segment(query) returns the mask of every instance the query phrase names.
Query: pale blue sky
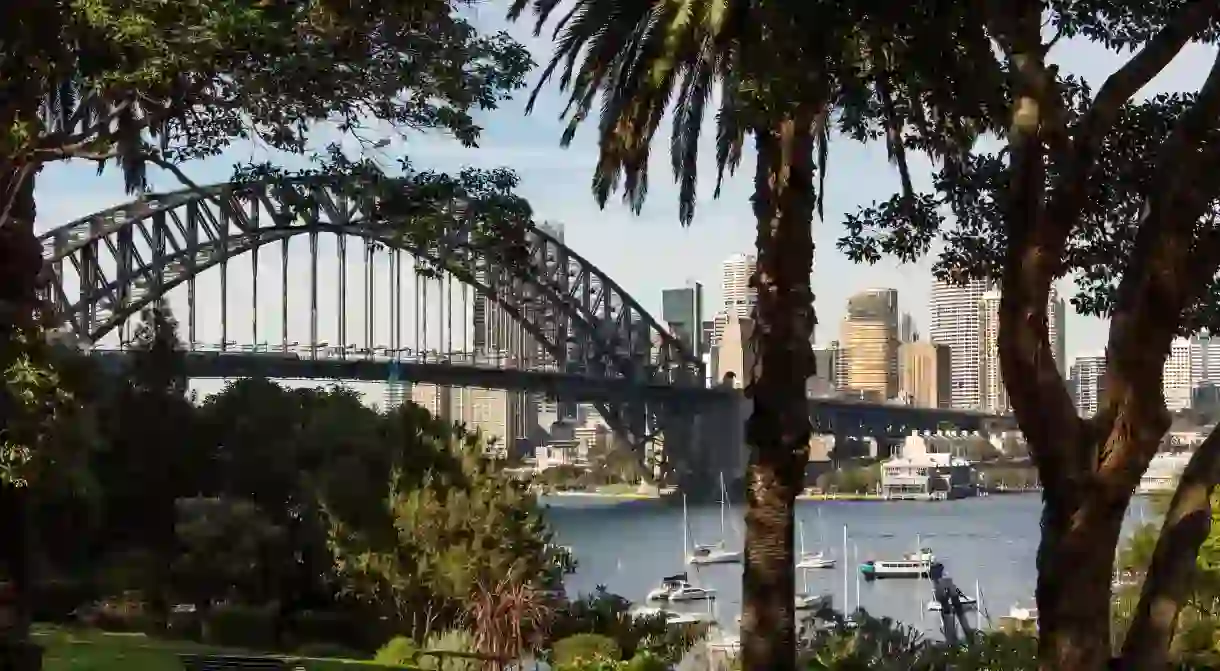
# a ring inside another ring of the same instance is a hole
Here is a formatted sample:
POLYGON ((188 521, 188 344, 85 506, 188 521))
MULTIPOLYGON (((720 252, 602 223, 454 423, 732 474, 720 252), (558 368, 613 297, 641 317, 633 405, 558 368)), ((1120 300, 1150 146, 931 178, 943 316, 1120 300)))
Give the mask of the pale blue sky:
MULTIPOLYGON (((523 114, 525 94, 480 119, 486 130, 480 148, 468 150, 443 137, 414 137, 404 143, 396 140, 384 153, 408 153, 416 167, 455 170, 462 166, 511 167, 522 176, 521 193, 531 201, 538 219, 563 222, 568 244, 603 269, 658 317, 660 290, 695 280, 705 283, 709 314, 720 303, 719 263, 730 255, 752 249, 753 227, 749 206, 753 153, 748 151, 739 175, 729 180, 718 202, 710 198, 714 179, 709 142, 700 189, 701 201, 694 226, 683 228, 678 224, 676 192, 668 168, 668 130, 662 129, 647 206, 639 217, 615 199, 600 211, 588 187, 597 151, 590 132, 583 132, 568 150, 560 149, 559 95, 549 86, 531 117, 523 114)), ((926 332, 930 261, 904 267, 888 262, 872 267, 853 265, 834 248, 843 214, 871 201, 888 197, 897 184, 882 147, 857 145, 841 140, 831 146, 832 169, 827 181, 826 220, 815 224, 818 253, 814 279, 820 323, 818 341, 836 339, 846 297, 857 290, 878 286, 898 288, 903 309, 912 312, 921 330, 926 332)), ((38 182, 39 228, 43 230, 127 200, 117 173, 97 177, 91 165, 56 165, 44 171, 38 182)), ((1064 69, 1084 75, 1097 86, 1121 62, 1120 57, 1089 44, 1063 43, 1051 55, 1064 69)), ((1195 46, 1182 55, 1149 87, 1152 92, 1196 89, 1205 73, 1214 49, 1195 46)), ((504 2, 494 1, 478 6, 474 17, 481 26, 506 29, 529 46, 537 61, 544 62, 550 53, 549 41, 531 37, 528 23, 504 26, 504 2)), ((1066 337, 1069 358, 1104 347, 1105 323, 1069 313, 1066 337)), ((225 180, 234 162, 260 155, 252 146, 243 146, 223 157, 184 168, 199 183, 225 180)), ((170 189, 174 183, 161 176, 156 183, 170 189)))

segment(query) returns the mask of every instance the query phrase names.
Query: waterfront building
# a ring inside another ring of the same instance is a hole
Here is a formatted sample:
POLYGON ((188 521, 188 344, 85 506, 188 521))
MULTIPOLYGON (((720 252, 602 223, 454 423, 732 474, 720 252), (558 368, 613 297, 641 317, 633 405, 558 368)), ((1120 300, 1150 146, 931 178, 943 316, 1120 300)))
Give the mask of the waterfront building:
POLYGON ((973 470, 971 461, 954 455, 957 437, 944 434, 921 434, 916 432, 906 438, 898 450, 897 455, 881 464, 881 492, 882 498, 924 500, 953 499, 974 495, 973 470))
POLYGON ((1160 452, 1153 457, 1147 470, 1141 477, 1140 483, 1136 490, 1136 494, 1161 494, 1172 493, 1176 488, 1179 480, 1192 454, 1188 452, 1160 452))

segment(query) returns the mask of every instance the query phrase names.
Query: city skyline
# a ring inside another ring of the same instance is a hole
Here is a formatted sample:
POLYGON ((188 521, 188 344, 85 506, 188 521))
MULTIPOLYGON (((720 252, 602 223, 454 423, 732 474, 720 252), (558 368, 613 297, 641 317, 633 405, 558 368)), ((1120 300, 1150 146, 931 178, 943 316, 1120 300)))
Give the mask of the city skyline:
MULTIPOLYGON (((754 230, 749 201, 751 172, 745 164, 736 177, 727 177, 720 201, 711 200, 714 179, 701 179, 696 223, 688 229, 678 225, 675 187, 663 178, 668 158, 664 145, 655 152, 657 175, 640 217, 615 200, 600 211, 587 188, 596 156, 593 131, 582 130, 567 151, 558 146, 563 124, 556 118, 561 107, 557 93, 548 87, 540 96, 535 114, 524 115, 525 94, 478 118, 486 130, 478 149, 464 149, 455 141, 438 136, 392 135, 389 145, 375 152, 389 163, 405 154, 420 168, 454 171, 465 165, 514 168, 522 177, 519 192, 533 204, 536 219, 564 222, 567 242, 635 296, 649 313, 660 319, 660 289, 682 286, 691 278, 706 286, 705 307, 720 305, 720 262, 732 255, 752 250, 754 230)), ((844 316, 847 296, 871 286, 903 287, 905 307, 927 337, 931 258, 903 267, 888 259, 874 268, 852 264, 834 248, 843 214, 893 194, 898 180, 888 166, 884 146, 838 142, 833 168, 827 175, 826 219, 814 223, 817 252, 813 281, 819 318, 818 343, 833 341, 844 316)), ((97 178, 92 163, 50 165, 38 178, 39 232, 130 199, 116 170, 97 178)), ((1050 53, 1050 60, 1096 83, 1115 68, 1119 59, 1098 46, 1065 40, 1050 53)), ((270 153, 246 143, 217 158, 183 166, 183 171, 199 184, 228 180, 234 163, 277 158, 270 153)), ((1198 66, 1207 48, 1190 46, 1143 94, 1196 88, 1206 69, 1198 66)), ((505 2, 490 2, 472 11, 479 29, 505 29, 530 48, 536 61, 547 60, 551 40, 531 36, 528 26, 504 23, 505 2)), ((1069 307, 1066 332, 1068 358, 1105 347, 1105 324, 1100 320, 1079 316, 1069 307)), ((156 171, 150 177, 156 190, 178 190, 182 185, 156 171)), ((913 173, 917 188, 928 184, 930 165, 917 161, 913 173)), ((710 150, 701 157, 705 178, 713 175, 710 150)), ((322 134, 315 143, 319 149, 339 136, 322 134)), ((1060 288, 1066 299, 1073 293, 1066 281, 1060 288)), ((304 168, 303 159, 284 161, 304 168)), ((229 290, 242 291, 237 280, 229 290)))

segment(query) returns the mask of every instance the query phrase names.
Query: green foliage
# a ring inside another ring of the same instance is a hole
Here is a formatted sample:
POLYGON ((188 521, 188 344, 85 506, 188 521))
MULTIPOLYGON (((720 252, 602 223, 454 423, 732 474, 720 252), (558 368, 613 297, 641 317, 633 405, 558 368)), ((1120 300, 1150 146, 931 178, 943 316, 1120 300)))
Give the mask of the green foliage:
POLYGON ((239 604, 225 604, 216 607, 205 613, 203 639, 210 644, 228 647, 258 650, 275 650, 279 644, 277 626, 278 616, 277 609, 273 606, 255 606, 239 604))
POLYGON ((404 626, 411 627, 411 614, 427 613, 428 622, 415 622, 414 631, 434 622, 442 627, 456 622, 477 590, 502 584, 506 580, 543 589, 558 580, 558 572, 548 553, 549 534, 533 497, 517 482, 498 471, 473 436, 434 417, 410 403, 388 416, 391 459, 379 472, 390 474, 387 494, 379 508, 364 507, 352 514, 352 508, 328 501, 325 509, 336 570, 345 582, 345 593, 375 606, 404 626))
MULTIPOLYGON (((454 628, 431 634, 425 642, 424 650, 432 652, 478 653, 474 635, 467 630, 454 628)), ((420 668, 432 671, 476 671, 485 665, 479 660, 447 655, 425 655, 420 656, 418 664, 420 668)))
POLYGON ((172 568, 176 594, 204 608, 221 599, 239 597, 259 603, 270 601, 276 592, 275 573, 291 554, 285 544, 285 529, 273 523, 254 503, 230 498, 184 498, 177 501, 178 521, 176 532, 181 550, 172 568))
POLYGON ((817 485, 825 491, 834 491, 844 493, 875 493, 880 482, 880 465, 874 464, 865 466, 847 466, 824 474, 818 477, 817 485))
POLYGON ((706 625, 692 625, 688 627, 671 627, 662 616, 636 617, 631 613, 632 605, 627 599, 607 591, 604 586, 599 586, 593 593, 568 602, 554 614, 549 631, 549 641, 554 642, 577 634, 588 633, 606 636, 617 644, 626 658, 646 653, 672 665, 677 664, 706 631, 706 625))
POLYGON ((385 666, 407 666, 416 664, 420 650, 413 640, 404 636, 396 636, 386 643, 379 649, 374 657, 374 663, 385 666))
POLYGON ((592 633, 581 633, 566 637, 555 642, 552 649, 552 661, 559 668, 584 669, 588 667, 575 666, 583 661, 588 662, 595 660, 612 660, 616 662, 622 658, 622 650, 616 641, 608 636, 592 633))

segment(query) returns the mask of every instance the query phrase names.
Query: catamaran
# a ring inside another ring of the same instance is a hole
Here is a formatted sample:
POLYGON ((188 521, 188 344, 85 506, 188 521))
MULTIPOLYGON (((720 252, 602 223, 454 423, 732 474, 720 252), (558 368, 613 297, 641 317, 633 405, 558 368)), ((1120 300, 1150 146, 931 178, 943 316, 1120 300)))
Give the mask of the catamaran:
MULTIPOLYGON (((727 490, 722 473, 720 477, 721 497, 720 506, 721 540, 714 544, 695 544, 687 559, 688 563, 694 565, 733 563, 740 563, 742 559, 742 551, 730 550, 727 546, 727 513, 728 503, 727 490)), ((684 525, 686 514, 684 501, 684 525)))

